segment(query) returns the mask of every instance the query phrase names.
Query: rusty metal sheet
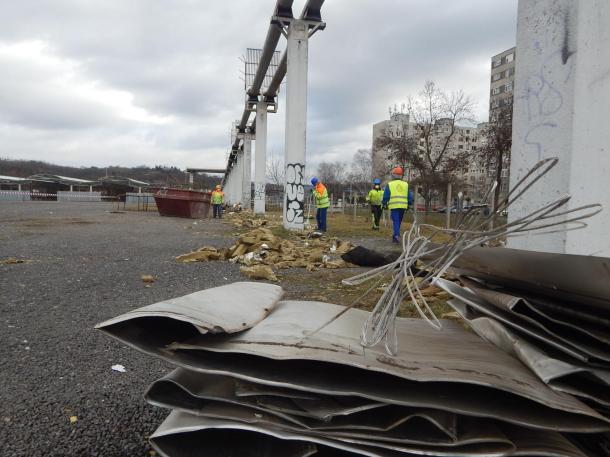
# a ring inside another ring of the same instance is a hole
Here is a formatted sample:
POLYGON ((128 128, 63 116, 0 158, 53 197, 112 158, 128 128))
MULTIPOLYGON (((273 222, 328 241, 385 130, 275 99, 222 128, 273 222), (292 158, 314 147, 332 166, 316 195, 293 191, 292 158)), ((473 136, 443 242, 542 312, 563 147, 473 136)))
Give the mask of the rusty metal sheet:
POLYGON ((610 316, 610 259, 600 257, 577 255, 549 253, 503 248, 475 247, 464 252, 451 267, 460 274, 488 280, 508 287, 521 289, 549 297, 573 301, 596 307, 603 315, 610 316))
POLYGON ((317 434, 307 433, 283 429, 258 421, 254 415, 249 422, 243 422, 227 419, 215 419, 191 415, 179 412, 172 412, 166 421, 151 437, 151 442, 157 447, 159 437, 179 433, 184 435, 180 438, 184 442, 190 441, 187 433, 209 428, 253 431, 287 440, 301 440, 315 443, 320 445, 352 452, 357 455, 371 456, 385 456, 389 457, 410 455, 451 456, 470 456, 483 455, 491 457, 504 455, 514 449, 513 445, 489 443, 481 443, 445 448, 433 446, 421 446, 381 442, 370 442, 365 440, 346 438, 331 438, 317 434))
POLYGON ((527 339, 509 329, 501 323, 469 308, 467 304, 458 299, 453 299, 448 302, 473 329, 483 338, 492 343, 504 351, 518 358, 544 382, 557 390, 591 400, 603 406, 610 407, 610 371, 593 368, 568 359, 561 359, 551 356, 527 339))
POLYGON ((157 332, 159 337, 163 336, 172 331, 183 336, 211 333, 233 333, 242 331, 252 327, 265 318, 274 308, 283 295, 282 288, 272 284, 253 282, 238 282, 208 289, 140 308, 98 324, 95 328, 112 335, 131 346, 130 338, 122 334, 133 329, 126 329, 126 322, 131 327, 137 326, 148 332, 157 332))
POLYGON ((444 279, 440 279, 435 282, 439 287, 473 307, 478 311, 502 322, 507 325, 559 350, 568 355, 586 363, 610 363, 610 355, 590 345, 585 345, 578 341, 569 341, 550 331, 540 323, 529 318, 512 312, 490 303, 472 291, 444 279))
POLYGON ((466 331, 459 324, 448 321, 444 324, 442 332, 436 331, 418 319, 397 319, 396 324, 400 347, 397 356, 389 356, 380 350, 363 348, 357 339, 358 331, 368 316, 368 312, 353 309, 313 336, 302 338, 337 314, 343 307, 326 303, 283 301, 270 316, 248 331, 225 338, 194 337, 187 343, 170 344, 169 350, 239 353, 281 360, 297 359, 351 366, 388 374, 413 381, 463 383, 489 387, 507 392, 562 411, 571 412, 579 411, 587 415, 597 416, 591 409, 571 397, 554 392, 518 361, 466 331))

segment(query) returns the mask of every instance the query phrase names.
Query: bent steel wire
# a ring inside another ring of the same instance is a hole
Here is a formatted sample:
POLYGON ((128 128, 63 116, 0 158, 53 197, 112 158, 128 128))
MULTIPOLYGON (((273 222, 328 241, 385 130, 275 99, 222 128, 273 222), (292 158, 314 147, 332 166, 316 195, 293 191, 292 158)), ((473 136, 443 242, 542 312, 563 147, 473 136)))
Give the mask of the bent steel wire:
MULTIPOLYGON (((390 275, 390 282, 375 305, 361 332, 361 345, 372 348, 383 341, 388 354, 393 355, 397 354, 398 344, 395 322, 402 304, 414 306, 420 317, 437 330, 442 330, 442 324, 429 305, 421 289, 432 285, 440 278, 462 253, 476 246, 487 246, 493 241, 516 236, 537 235, 577 230, 587 227, 585 220, 598 214, 602 209, 601 204, 591 204, 565 209, 572 196, 564 194, 552 201, 535 209, 527 215, 493 228, 491 222, 527 193, 535 183, 544 177, 558 162, 558 158, 552 157, 540 161, 513 187, 493 211, 486 215, 471 208, 467 211, 459 214, 454 228, 444 228, 419 223, 415 217, 410 229, 402 235, 402 252, 398 259, 391 263, 343 280, 345 285, 357 285, 375 278, 379 278, 368 290, 342 311, 318 328, 304 337, 304 339, 318 332, 340 317, 348 310, 356 306, 390 275), (448 243, 440 245, 432 241, 439 234, 449 235, 450 239, 448 243), (423 275, 415 275, 412 270, 416 265, 423 275)), ((486 194, 484 202, 491 199, 497 186, 495 181, 486 194)))

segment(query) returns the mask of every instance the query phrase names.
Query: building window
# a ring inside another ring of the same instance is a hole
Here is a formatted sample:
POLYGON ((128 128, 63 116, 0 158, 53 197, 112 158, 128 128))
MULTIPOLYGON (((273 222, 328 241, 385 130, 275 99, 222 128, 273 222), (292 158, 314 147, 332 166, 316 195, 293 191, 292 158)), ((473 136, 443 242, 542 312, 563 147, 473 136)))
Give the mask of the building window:
POLYGON ((498 81, 498 80, 502 78, 502 72, 500 72, 492 75, 492 82, 498 81))
POLYGON ((500 94, 500 87, 495 87, 497 88, 493 88, 491 92, 492 95, 496 95, 500 94))
POLYGON ((512 54, 508 54, 505 58, 505 61, 508 62, 512 62, 514 59, 514 54, 510 53, 512 54))
POLYGON ((458 145, 458 149, 462 150, 463 149, 463 145, 458 145))
POLYGON ((511 82, 504 84, 505 91, 508 92, 512 91, 513 85, 513 83, 511 82))
POLYGON ((502 59, 496 59, 492 61, 492 68, 495 68, 501 65, 502 63, 502 59))

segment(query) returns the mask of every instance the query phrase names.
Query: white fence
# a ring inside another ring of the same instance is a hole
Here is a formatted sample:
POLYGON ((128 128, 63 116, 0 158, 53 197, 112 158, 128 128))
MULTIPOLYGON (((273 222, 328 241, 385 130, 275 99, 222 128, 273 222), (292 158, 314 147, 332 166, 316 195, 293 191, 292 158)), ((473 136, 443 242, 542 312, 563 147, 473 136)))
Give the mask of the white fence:
MULTIPOLYGON (((0 191, 0 201, 31 201, 30 192, 20 191, 0 191)), ((46 193, 41 195, 47 195, 46 193)))
POLYGON ((57 191, 57 202, 66 202, 70 201, 72 202, 76 201, 85 202, 98 202, 102 201, 101 192, 79 192, 61 191, 57 191))

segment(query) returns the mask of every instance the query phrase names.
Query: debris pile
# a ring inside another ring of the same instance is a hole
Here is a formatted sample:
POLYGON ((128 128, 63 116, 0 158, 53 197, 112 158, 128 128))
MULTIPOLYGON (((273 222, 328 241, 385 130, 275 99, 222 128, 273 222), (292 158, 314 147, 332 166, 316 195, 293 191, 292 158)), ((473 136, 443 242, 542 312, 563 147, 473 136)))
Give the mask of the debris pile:
POLYGON ((241 210, 239 211, 227 212, 226 215, 227 219, 231 221, 236 227, 243 228, 247 228, 268 227, 268 228, 280 226, 282 222, 281 215, 276 217, 274 214, 267 214, 265 218, 256 215, 250 210, 241 210))
MULTIPOLYGON (((340 257, 353 248, 351 243, 334 238, 321 237, 313 239, 303 235, 298 240, 292 241, 274 235, 270 229, 265 227, 259 227, 239 236, 235 244, 228 248, 219 250, 210 246, 205 246, 196 251, 178 256, 176 260, 183 263, 218 260, 227 260, 241 264, 246 267, 265 266, 269 267, 253 269, 242 268, 243 272, 290 268, 305 268, 311 271, 320 268, 334 269, 346 267, 350 265, 340 257)), ((261 279, 254 276, 249 277, 256 279, 261 279)))
MULTIPOLYGON (((464 287, 441 279, 435 283, 455 297, 448 302, 478 335, 519 360, 550 388, 567 396, 572 396, 602 416, 610 420, 610 259, 588 256, 543 253, 502 248, 475 248, 463 254, 453 265, 464 287)), ((610 455, 610 435, 594 439, 580 436, 575 438, 595 455, 610 455)))
POLYGON ((97 325, 100 330, 134 348, 172 363, 178 368, 150 385, 144 396, 149 403, 173 410, 150 440, 161 456, 176 457, 196 455, 293 456, 325 455, 358 456, 508 456, 512 455, 581 457, 588 455, 573 443, 574 436, 610 431, 610 420, 579 399, 549 387, 518 360, 455 323, 443 320, 443 332, 438 332, 420 319, 396 319, 395 328, 399 343, 396 355, 388 355, 383 348, 362 348, 359 339, 360 332, 370 313, 350 308, 319 331, 320 326, 346 308, 324 302, 281 301, 282 289, 276 285, 257 283, 234 283, 141 308, 97 325))

